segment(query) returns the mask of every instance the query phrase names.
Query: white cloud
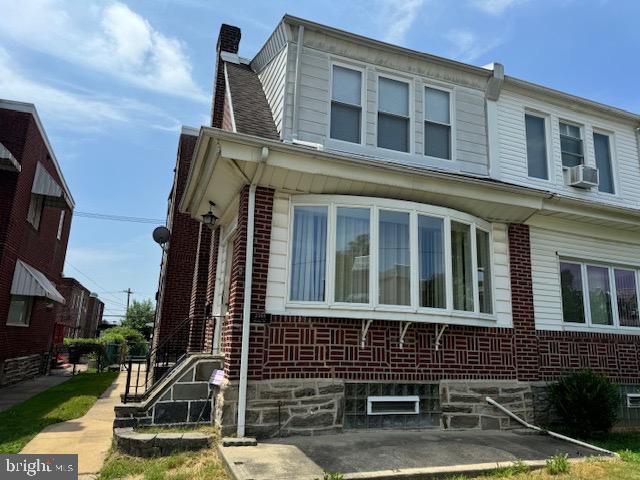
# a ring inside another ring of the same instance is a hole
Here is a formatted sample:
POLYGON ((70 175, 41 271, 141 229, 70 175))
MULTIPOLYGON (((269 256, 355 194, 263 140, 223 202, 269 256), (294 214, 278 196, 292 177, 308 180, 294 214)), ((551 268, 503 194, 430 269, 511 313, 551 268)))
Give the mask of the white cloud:
POLYGON ((522 3, 527 0, 471 0, 471 4, 477 8, 489 14, 498 16, 503 14, 506 10, 518 4, 522 3))
POLYGON ((420 9, 424 3, 424 0, 380 0, 380 12, 379 16, 381 23, 387 26, 384 40, 390 43, 399 44, 403 42, 406 34, 409 30, 416 19, 420 9))
POLYGON ((80 2, 65 2, 61 0, 31 0, 27 2, 18 2, 11 0, 0 0, 0 8, 3 20, 0 24, 0 34, 28 47, 64 60, 114 77, 142 88, 187 98, 204 103, 208 101, 208 96, 192 79, 192 67, 183 43, 158 31, 143 17, 120 2, 101 3, 96 0, 87 0, 80 2))
POLYGON ((452 48, 450 52, 450 56, 460 61, 467 62, 473 62, 497 46, 502 42, 498 39, 490 40, 486 38, 480 38, 473 32, 465 30, 453 30, 445 35, 446 39, 452 44, 452 48))
POLYGON ((101 130, 108 124, 133 122, 149 128, 177 131, 179 122, 156 107, 130 98, 120 98, 97 94, 89 91, 71 88, 63 89, 35 80, 35 75, 29 76, 22 72, 8 52, 0 47, 0 93, 3 98, 35 104, 41 115, 47 120, 51 121, 52 128, 71 128, 84 131, 94 131, 101 130))

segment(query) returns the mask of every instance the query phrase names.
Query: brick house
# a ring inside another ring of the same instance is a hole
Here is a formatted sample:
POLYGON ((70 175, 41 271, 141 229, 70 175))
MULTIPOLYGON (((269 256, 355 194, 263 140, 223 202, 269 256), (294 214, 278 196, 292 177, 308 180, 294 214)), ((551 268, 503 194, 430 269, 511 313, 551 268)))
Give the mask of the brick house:
POLYGON ((64 326, 56 323, 57 304, 64 304, 64 298, 57 289, 61 283, 74 203, 36 110, 32 104, 0 100, 0 385, 15 382, 47 371, 49 358, 55 347, 54 340, 61 341, 64 326))
POLYGON ((91 292, 75 278, 67 277, 63 277, 58 289, 62 295, 66 300, 64 304, 58 305, 57 324, 64 325, 63 337, 72 338, 93 338, 97 336, 97 326, 101 321, 104 308, 104 303, 100 301, 97 294, 91 292))
MULTIPOLYGON (((485 394, 493 395, 522 417, 540 422, 548 411, 547 385, 569 370, 587 367, 609 375, 625 393, 640 389, 640 319, 637 300, 640 268, 640 116, 504 75, 502 64, 477 67, 388 44, 286 15, 252 60, 238 57, 240 30, 223 24, 218 43, 211 126, 181 137, 193 150, 179 205, 181 213, 201 222, 197 236, 191 223, 190 248, 197 245, 193 264, 183 266, 192 277, 189 314, 208 317, 206 345, 191 345, 192 351, 211 350, 223 359, 225 380, 218 396, 216 420, 224 432, 240 435, 308 434, 378 427, 511 428, 510 419, 484 401, 485 394), (212 226, 202 223, 210 211, 216 219, 212 226)), ((639 417, 621 405, 624 420, 639 417)))

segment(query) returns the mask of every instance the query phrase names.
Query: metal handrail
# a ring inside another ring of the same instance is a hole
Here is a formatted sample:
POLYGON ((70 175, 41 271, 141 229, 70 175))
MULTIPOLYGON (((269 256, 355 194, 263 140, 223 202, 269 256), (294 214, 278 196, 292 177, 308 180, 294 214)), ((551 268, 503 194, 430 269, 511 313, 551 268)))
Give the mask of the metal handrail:
POLYGON ((186 335, 184 348, 175 347, 174 343, 178 334, 186 327, 190 328, 193 320, 201 320, 200 331, 195 333, 200 337, 197 339, 200 353, 212 353, 214 345, 211 345, 211 352, 204 348, 205 346, 207 322, 216 319, 224 319, 224 315, 217 316, 190 316, 182 321, 160 342, 144 356, 129 356, 125 365, 127 372, 125 391, 122 397, 123 403, 133 399, 139 400, 147 397, 155 385, 168 376, 173 369, 183 361, 189 348, 189 344, 193 343, 192 332, 184 332, 186 335), (149 376, 150 372, 157 369, 166 369, 158 379, 153 375, 149 376), (145 368, 143 379, 141 379, 141 370, 143 364, 145 368), (135 373, 134 378, 134 366, 137 366, 135 373))

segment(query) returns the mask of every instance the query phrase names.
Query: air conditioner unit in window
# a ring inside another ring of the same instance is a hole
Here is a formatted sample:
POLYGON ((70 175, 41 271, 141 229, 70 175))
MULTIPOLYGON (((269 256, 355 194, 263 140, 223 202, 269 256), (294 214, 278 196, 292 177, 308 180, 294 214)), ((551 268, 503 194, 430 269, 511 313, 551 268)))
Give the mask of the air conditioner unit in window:
POLYGON ((568 168, 568 185, 579 188, 589 189, 598 185, 598 180, 599 180, 597 168, 584 165, 578 165, 568 168))

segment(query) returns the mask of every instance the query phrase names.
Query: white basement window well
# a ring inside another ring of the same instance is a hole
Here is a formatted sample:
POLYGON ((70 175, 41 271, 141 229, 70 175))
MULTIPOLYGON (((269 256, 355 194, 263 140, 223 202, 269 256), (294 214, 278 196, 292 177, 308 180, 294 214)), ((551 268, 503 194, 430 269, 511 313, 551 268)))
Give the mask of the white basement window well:
POLYGON ((390 415, 413 414, 419 414, 419 396, 369 396, 367 399, 367 415, 390 415))
POLYGON ((450 315, 494 320, 494 300, 492 274, 492 244, 490 223, 456 210, 417 203, 377 198, 343 196, 305 195, 292 197, 291 214, 287 307, 295 308, 313 308, 450 315))

